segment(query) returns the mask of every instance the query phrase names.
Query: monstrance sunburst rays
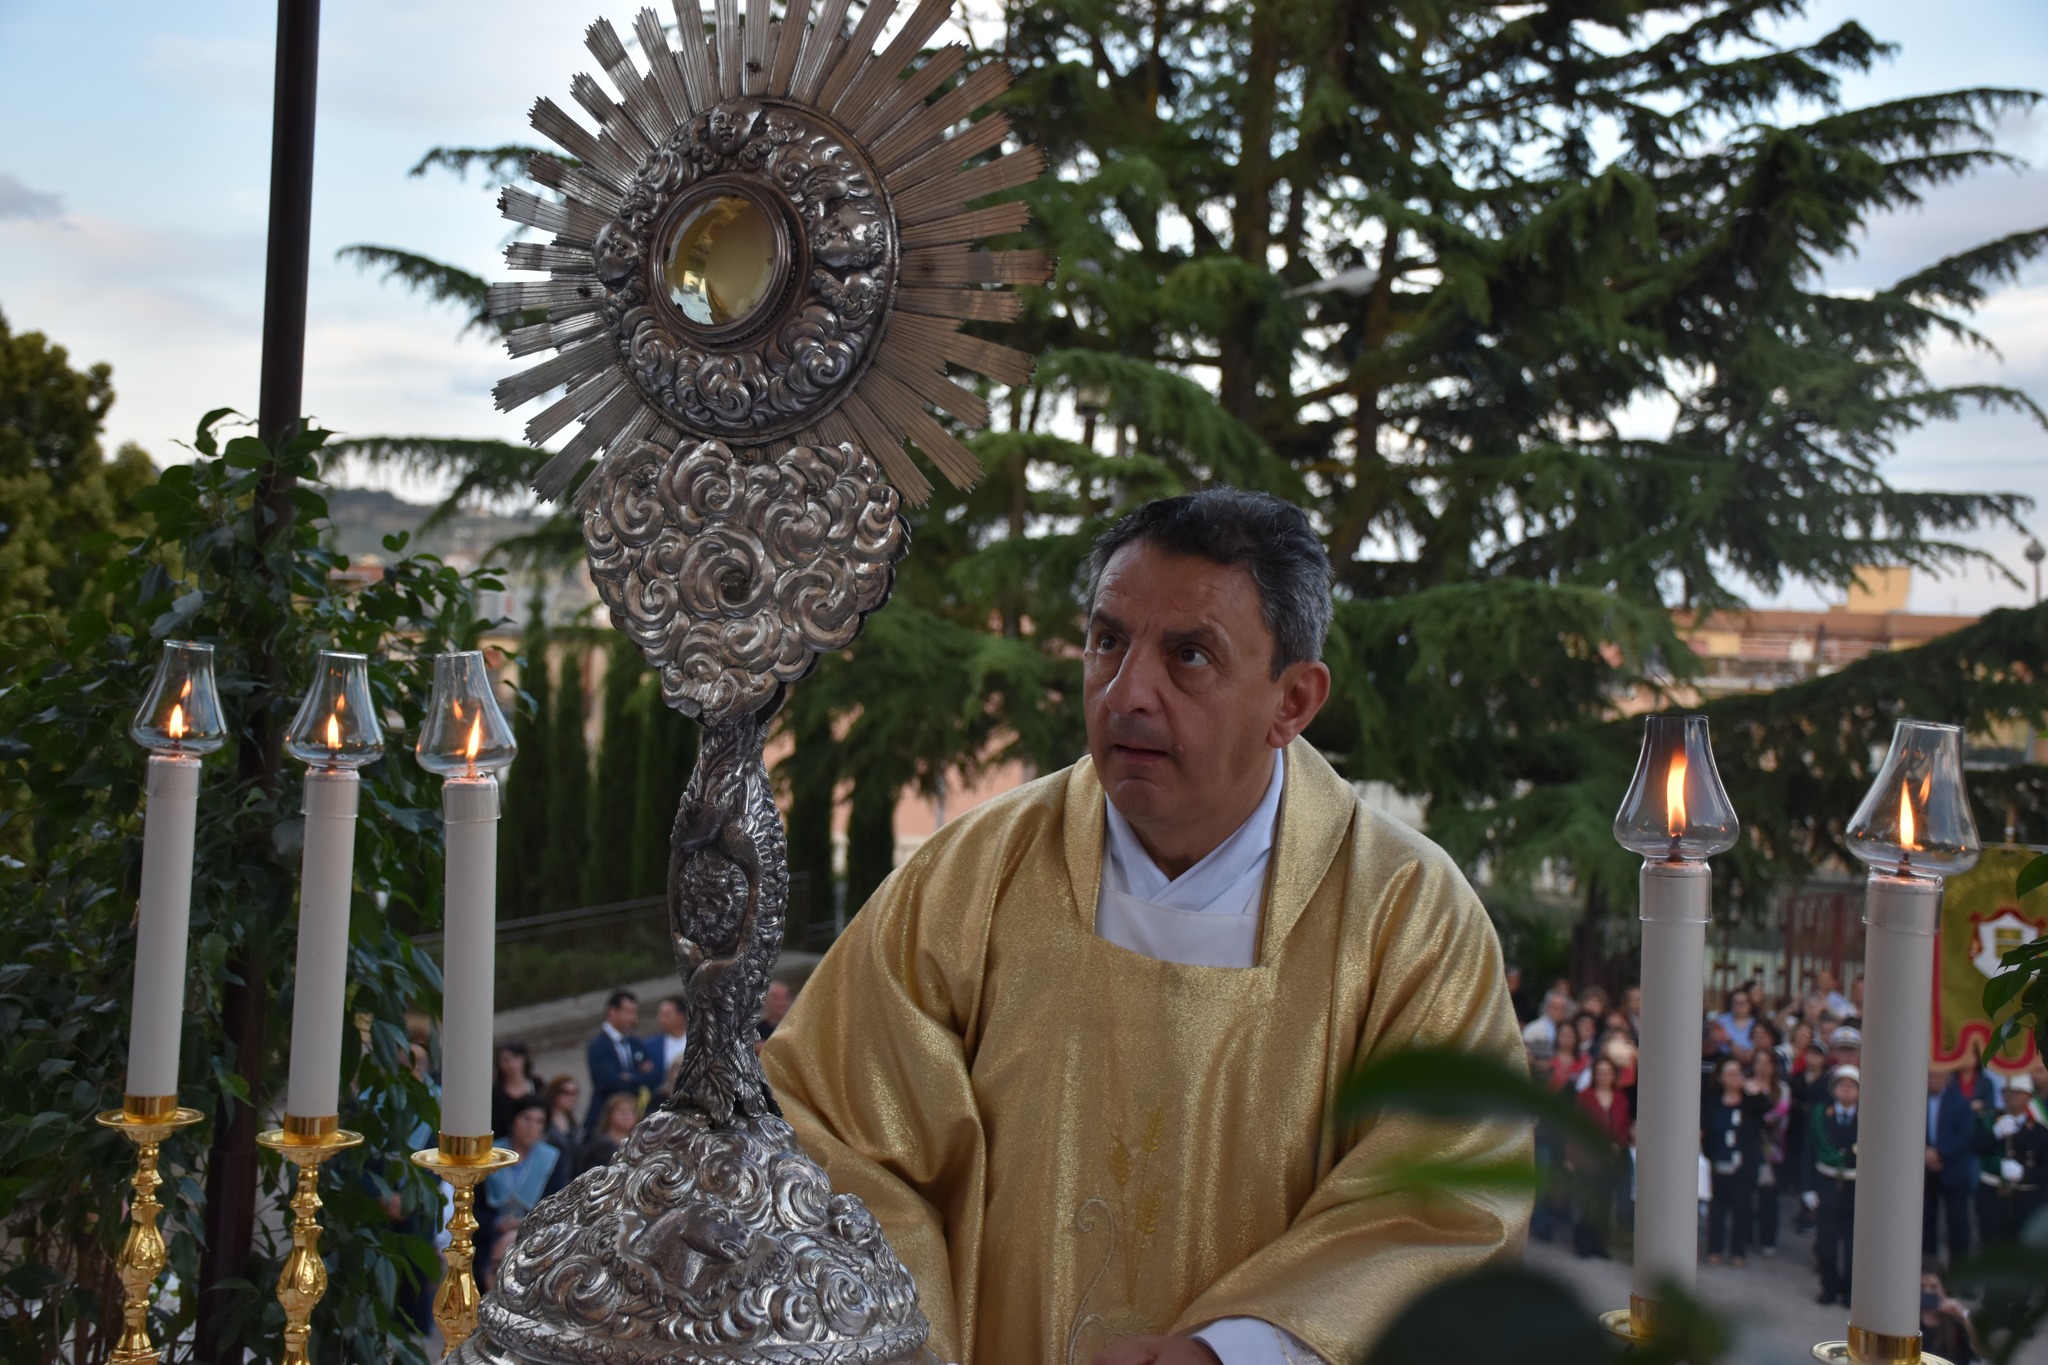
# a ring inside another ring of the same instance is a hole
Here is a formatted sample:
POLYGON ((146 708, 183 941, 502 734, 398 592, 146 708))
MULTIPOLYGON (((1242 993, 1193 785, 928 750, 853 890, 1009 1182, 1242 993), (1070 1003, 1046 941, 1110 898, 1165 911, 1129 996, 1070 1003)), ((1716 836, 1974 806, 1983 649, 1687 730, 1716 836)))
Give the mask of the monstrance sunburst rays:
POLYGON ((1047 252, 977 250, 979 240, 1021 230, 1030 216, 1024 203, 973 204, 1038 177, 1045 159, 1033 146, 990 157, 1011 132, 1006 115, 973 116, 1012 80, 1001 61, 968 70, 969 50, 955 42, 918 57, 948 15, 951 0, 919 0, 887 45, 875 50, 899 0, 872 0, 848 32, 850 0, 792 1, 779 20, 764 0, 718 0, 709 32, 698 0, 674 0, 679 42, 672 46, 655 11, 643 8, 632 27, 651 70, 642 71, 609 21, 591 24, 586 41, 617 97, 583 74, 570 87, 596 134, 546 97, 535 103, 531 124, 574 159, 536 154, 528 173, 558 199, 512 187, 500 199, 506 217, 554 236, 507 247, 507 266, 548 278, 493 285, 488 303, 499 318, 544 311, 545 319, 509 334, 512 355, 555 354, 496 386, 497 406, 508 411, 562 389, 527 425, 527 439, 541 445, 578 420, 583 424, 534 481, 543 497, 561 497, 588 461, 641 440, 717 439, 734 448, 851 443, 873 455, 904 498, 922 505, 933 487, 902 447, 911 440, 955 486, 972 486, 980 464, 928 410, 936 407, 971 429, 988 424, 987 401, 947 376, 948 365, 1012 385, 1028 383, 1034 361, 1023 352, 962 333, 962 322, 1014 319, 1020 303, 1003 285, 1046 282, 1054 265, 1047 252))

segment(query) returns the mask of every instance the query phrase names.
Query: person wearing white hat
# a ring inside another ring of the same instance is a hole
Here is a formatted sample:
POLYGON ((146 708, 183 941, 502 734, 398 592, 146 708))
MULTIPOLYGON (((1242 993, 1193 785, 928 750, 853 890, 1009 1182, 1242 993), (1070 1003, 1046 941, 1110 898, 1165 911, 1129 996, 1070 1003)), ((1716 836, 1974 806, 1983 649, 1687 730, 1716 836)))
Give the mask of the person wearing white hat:
POLYGON ((1857 1108, 1860 1092, 1860 1069, 1847 1063, 1834 1069, 1831 1082, 1832 1103, 1814 1108, 1807 1147, 1811 1157, 1804 1173, 1802 1202, 1815 1216, 1815 1254, 1821 1280, 1818 1304, 1849 1303, 1856 1168, 1857 1108))
POLYGON ((2037 1088, 2030 1074, 2021 1074, 2004 1080, 2003 1113, 1980 1127, 1977 1150, 1981 1163, 1977 1200, 1981 1235, 1986 1242, 2016 1239, 2028 1218, 2048 1200, 2048 1126, 2042 1125, 2033 1108, 2037 1088))

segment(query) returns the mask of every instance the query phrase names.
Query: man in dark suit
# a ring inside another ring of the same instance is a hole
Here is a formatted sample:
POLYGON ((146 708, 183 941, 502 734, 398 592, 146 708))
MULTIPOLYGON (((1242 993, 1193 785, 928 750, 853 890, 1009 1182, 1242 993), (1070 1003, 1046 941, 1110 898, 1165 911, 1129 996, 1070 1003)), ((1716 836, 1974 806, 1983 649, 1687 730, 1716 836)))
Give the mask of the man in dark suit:
POLYGON ((1955 1073, 1929 1070, 1923 1214, 1923 1254, 1933 1258, 1937 1253, 1939 1219, 1947 1219, 1949 1266, 1960 1264, 1969 1254, 1972 1196, 1979 1182, 1979 1162, 1975 1153, 1977 1122, 1955 1073))
POLYGON ((586 1133, 592 1130, 609 1096, 658 1087, 660 1079, 655 1061, 650 1057, 642 1041, 632 1034, 637 1021, 637 998, 631 991, 617 990, 607 999, 605 1020, 587 1046, 587 1061, 591 1084, 591 1096, 583 1126, 586 1133))

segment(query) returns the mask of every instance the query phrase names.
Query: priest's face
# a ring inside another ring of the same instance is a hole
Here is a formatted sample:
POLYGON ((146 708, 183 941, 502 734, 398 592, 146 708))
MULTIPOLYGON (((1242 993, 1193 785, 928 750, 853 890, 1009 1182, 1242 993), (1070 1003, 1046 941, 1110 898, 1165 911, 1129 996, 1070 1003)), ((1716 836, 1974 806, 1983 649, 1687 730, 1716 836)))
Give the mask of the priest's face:
POLYGON ((1226 839, 1255 810, 1271 779, 1273 754, 1303 730, 1329 693, 1329 670, 1319 662, 1296 662, 1274 677, 1275 639, 1263 616, 1258 589, 1247 569, 1164 551, 1138 540, 1121 548, 1103 570, 1090 615, 1084 661, 1084 695, 1090 753, 1107 794, 1162 870, 1175 877, 1226 839))

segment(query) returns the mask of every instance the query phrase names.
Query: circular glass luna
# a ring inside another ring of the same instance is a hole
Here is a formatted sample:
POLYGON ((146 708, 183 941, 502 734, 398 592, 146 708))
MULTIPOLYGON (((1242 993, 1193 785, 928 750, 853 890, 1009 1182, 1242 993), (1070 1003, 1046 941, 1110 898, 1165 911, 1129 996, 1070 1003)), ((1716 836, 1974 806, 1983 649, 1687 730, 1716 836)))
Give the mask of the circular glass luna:
POLYGON ((688 319, 702 326, 721 327, 746 320, 774 290, 782 251, 776 226, 768 212, 751 198, 734 195, 710 197, 690 209, 674 229, 668 254, 667 277, 670 299, 688 319))

